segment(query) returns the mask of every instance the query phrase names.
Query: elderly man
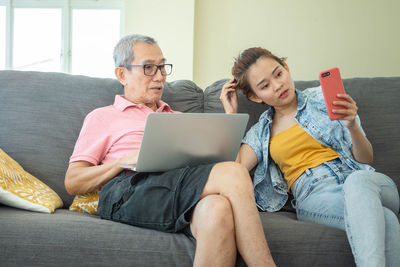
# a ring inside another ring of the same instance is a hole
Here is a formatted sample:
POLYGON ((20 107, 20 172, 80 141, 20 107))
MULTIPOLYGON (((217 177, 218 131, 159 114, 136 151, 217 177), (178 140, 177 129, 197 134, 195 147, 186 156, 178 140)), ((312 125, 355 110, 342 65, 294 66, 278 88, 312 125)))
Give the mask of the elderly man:
POLYGON ((173 170, 161 173, 136 173, 124 170, 120 165, 136 163, 147 115, 153 112, 174 112, 161 98, 166 78, 172 71, 172 64, 167 64, 162 52, 153 38, 140 35, 130 35, 121 39, 114 49, 115 75, 124 88, 124 95, 116 95, 113 105, 97 109, 87 115, 75 146, 65 178, 66 190, 72 195, 86 193, 102 187, 98 207, 98 213, 102 218, 167 232, 182 232, 195 238, 197 242, 194 262, 194 266, 231 266, 235 264, 237 249, 249 266, 274 266, 261 224, 254 198, 252 183, 247 170, 233 161, 173 170))

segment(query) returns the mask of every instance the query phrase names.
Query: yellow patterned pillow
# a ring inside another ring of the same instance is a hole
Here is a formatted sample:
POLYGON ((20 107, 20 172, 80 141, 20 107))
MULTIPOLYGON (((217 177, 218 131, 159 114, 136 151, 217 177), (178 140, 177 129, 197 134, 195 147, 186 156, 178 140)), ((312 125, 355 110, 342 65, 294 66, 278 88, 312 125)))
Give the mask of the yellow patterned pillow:
POLYGON ((10 206, 23 209, 46 213, 53 213, 55 209, 63 206, 63 203, 60 197, 50 188, 45 184, 27 172, 14 160, 1 149, 0 150, 0 203, 10 206))
POLYGON ((73 202, 69 208, 70 211, 74 211, 92 214, 97 214, 98 202, 100 190, 99 188, 98 190, 88 193, 80 195, 75 196, 73 202))

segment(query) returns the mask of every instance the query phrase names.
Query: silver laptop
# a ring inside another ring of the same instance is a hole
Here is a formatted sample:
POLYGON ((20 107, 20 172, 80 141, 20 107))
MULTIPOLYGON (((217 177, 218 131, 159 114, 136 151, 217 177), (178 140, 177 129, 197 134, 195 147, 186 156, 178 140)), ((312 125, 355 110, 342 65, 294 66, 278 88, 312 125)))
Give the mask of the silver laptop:
POLYGON ((132 165, 121 165, 121 167, 141 172, 156 172, 191 166, 235 160, 244 134, 249 117, 248 114, 203 113, 151 113, 148 117, 146 123, 142 142, 136 166, 132 165))

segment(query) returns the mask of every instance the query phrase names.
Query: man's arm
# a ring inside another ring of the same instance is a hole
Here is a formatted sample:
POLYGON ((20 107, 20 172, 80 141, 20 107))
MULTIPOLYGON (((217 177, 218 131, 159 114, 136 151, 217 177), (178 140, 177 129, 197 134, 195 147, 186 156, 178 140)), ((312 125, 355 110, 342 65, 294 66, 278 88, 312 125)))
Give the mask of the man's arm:
POLYGON ((87 193, 93 191, 107 183, 110 180, 116 176, 124 169, 119 166, 122 164, 136 164, 137 161, 138 151, 136 151, 126 156, 114 161, 110 162, 100 165, 94 165, 86 161, 79 161, 70 163, 67 171, 65 177, 65 187, 67 191, 70 195, 74 195, 87 193))
POLYGON ((122 171, 122 168, 118 166, 117 162, 111 162, 101 165, 94 165, 88 162, 84 161, 78 161, 70 164, 66 173, 65 180, 65 187, 67 191, 70 195, 75 195, 82 194, 93 191, 106 183, 120 172, 122 171))

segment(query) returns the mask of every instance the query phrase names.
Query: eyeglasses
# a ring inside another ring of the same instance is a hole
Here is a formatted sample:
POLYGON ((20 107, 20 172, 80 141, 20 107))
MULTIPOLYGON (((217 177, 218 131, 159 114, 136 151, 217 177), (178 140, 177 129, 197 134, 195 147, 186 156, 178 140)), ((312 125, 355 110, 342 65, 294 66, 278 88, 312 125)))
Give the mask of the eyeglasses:
POLYGON ((162 76, 166 76, 171 74, 173 65, 171 64, 164 64, 160 65, 150 64, 145 64, 143 65, 125 65, 124 67, 128 69, 131 67, 142 67, 144 72, 144 75, 149 76, 154 76, 157 72, 158 68, 159 69, 162 76))

